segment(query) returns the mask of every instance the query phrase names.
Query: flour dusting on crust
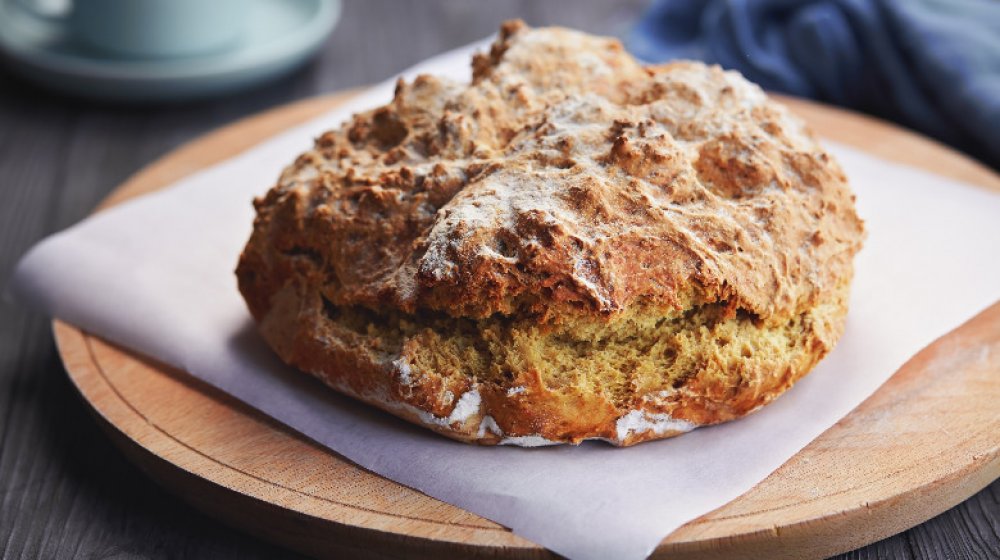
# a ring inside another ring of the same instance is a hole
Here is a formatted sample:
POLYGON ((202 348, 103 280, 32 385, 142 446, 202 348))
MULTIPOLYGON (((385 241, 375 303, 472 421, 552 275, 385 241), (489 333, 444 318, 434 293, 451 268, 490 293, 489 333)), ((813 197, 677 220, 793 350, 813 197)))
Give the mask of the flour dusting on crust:
POLYGON ((865 235, 843 172, 799 119, 736 73, 689 60, 645 68, 614 40, 557 28, 531 29, 519 22, 507 22, 489 51, 475 56, 470 84, 425 75, 399 83, 391 103, 362 113, 316 139, 315 146, 287 167, 268 194, 255 202, 258 218, 237 270, 241 290, 266 339, 282 358, 345 392, 449 436, 479 443, 529 446, 600 439, 621 445, 676 435, 696 427, 739 418, 781 394, 829 352, 842 332, 854 256, 865 235))

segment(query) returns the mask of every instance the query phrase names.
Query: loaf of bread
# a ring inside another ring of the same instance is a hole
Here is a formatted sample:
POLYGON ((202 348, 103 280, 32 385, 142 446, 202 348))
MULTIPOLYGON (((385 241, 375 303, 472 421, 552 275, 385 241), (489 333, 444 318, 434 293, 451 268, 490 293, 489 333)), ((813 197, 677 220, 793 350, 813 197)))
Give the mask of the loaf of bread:
POLYGON ((771 401, 813 368, 838 340, 844 325, 853 259, 865 235, 843 172, 799 119, 736 73, 690 61, 644 68, 614 40, 557 28, 531 29, 519 22, 507 22, 489 52, 474 57, 472 83, 458 83, 429 76, 399 82, 392 103, 361 114, 323 136, 282 173, 277 185, 255 203, 258 215, 237 269, 239 287, 265 339, 284 361, 314 375, 337 390, 455 439, 469 442, 530 446, 598 439, 624 446, 738 418, 771 401))

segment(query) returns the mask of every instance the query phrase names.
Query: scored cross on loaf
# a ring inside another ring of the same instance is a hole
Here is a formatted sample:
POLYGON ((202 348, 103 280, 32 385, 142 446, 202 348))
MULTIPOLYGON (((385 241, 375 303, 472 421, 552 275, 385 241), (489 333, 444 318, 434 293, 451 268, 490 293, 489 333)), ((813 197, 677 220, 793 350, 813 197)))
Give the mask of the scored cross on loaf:
POLYGON ((619 445, 672 436, 696 427, 736 419, 769 402, 803 376, 834 346, 843 329, 853 258, 865 236, 845 175, 798 118, 737 74, 691 61, 648 67, 638 64, 616 41, 559 28, 531 29, 519 22, 507 22, 489 52, 475 56, 471 84, 425 76, 399 83, 392 103, 361 114, 322 136, 283 173, 275 187, 255 203, 258 215, 237 269, 240 289, 265 339, 283 360, 320 378, 333 388, 455 439, 486 444, 537 445, 600 439, 619 445))

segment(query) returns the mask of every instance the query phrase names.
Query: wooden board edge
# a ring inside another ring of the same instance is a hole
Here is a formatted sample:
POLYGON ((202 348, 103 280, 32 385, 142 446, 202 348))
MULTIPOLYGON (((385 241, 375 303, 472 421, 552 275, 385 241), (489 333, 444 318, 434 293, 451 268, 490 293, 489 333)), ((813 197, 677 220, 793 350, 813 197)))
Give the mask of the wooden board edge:
MULTIPOLYGON (((200 138, 168 154, 152 165, 136 174, 102 204, 102 208, 136 194, 134 188, 141 179, 150 180, 147 174, 154 172, 161 175, 158 179, 163 182, 169 182, 199 168, 190 169, 180 175, 168 176, 167 170, 172 160, 181 159, 186 155, 182 150, 195 148, 194 144, 211 140, 218 141, 234 125, 230 125, 200 138)), ((1000 178, 979 163, 908 131, 869 117, 861 116, 882 128, 913 138, 938 150, 942 150, 950 156, 962 161, 961 165, 964 176, 954 176, 958 179, 992 188, 1000 188, 1000 178)), ((268 124, 273 126, 275 133, 291 125, 284 123, 278 123, 280 114, 294 107, 302 116, 301 120, 305 120, 324 110, 328 110, 335 99, 343 97, 336 95, 310 99, 287 106, 275 108, 265 113, 244 119, 241 123, 266 117, 272 120, 268 124)), ((990 483, 990 477, 995 478, 1000 470, 1000 463, 995 454, 989 461, 989 468, 981 469, 984 474, 982 480, 977 479, 973 486, 968 487, 968 492, 964 498, 957 499, 928 516, 924 520, 962 501, 990 483)), ((876 150, 871 150, 874 155, 902 163, 919 167, 926 166, 895 154, 887 155, 876 150)), ((832 552, 823 552, 824 555, 840 552, 861 546, 897 532, 895 531, 886 535, 864 540, 842 550, 838 548, 832 552)), ((248 148, 258 142, 254 141, 236 147, 232 154, 223 155, 222 159, 248 148)), ((801 104, 817 105, 806 101, 792 100, 790 105, 801 104)), ((850 144, 850 141, 834 138, 835 140, 850 144)), ((197 477, 197 475, 181 470, 190 476, 197 477)), ((207 161, 202 165, 210 165, 215 161, 207 161)), ((913 525, 906 525, 899 529, 904 530, 913 525)), ((141 446, 137 441, 127 438, 135 444, 141 446)), ((671 554, 677 554, 682 552, 671 550, 671 554)), ((933 493, 933 489, 928 489, 930 497, 933 493)), ((109 422, 102 415, 102 422, 109 422)), ((912 524, 919 524, 923 520, 919 520, 912 524)), ((665 542, 656 552, 664 548, 665 542)), ((59 328, 56 321, 53 328, 59 328)), ((786 536, 790 532, 785 530, 786 536)))
MULTIPOLYGON (((316 557, 337 557, 343 554, 359 557, 382 558, 381 552, 391 555, 400 550, 414 552, 416 558, 433 558, 456 553, 455 546, 471 544, 470 557, 516 554, 520 558, 547 558, 552 556, 540 547, 513 550, 509 547, 485 547, 481 545, 435 540, 433 535, 402 535, 315 518, 272 504, 213 481, 210 472, 189 471, 160 457, 143 442, 145 438, 121 432, 107 408, 95 406, 96 401, 108 402, 106 398, 96 398, 90 377, 100 377, 93 369, 99 366, 78 356, 72 346, 80 344, 87 335, 71 325, 55 321, 54 333, 72 380, 113 442, 149 476, 189 503, 226 523, 260 537, 316 557), (331 538, 341 537, 348 545, 331 547, 331 538), (269 514, 280 509, 279 524, 269 514), (363 547, 354 547, 353 542, 364 542, 363 547)), ((956 472, 916 490, 910 495, 867 504, 862 508, 843 512, 833 520, 827 517, 776 528, 771 532, 735 533, 723 539, 714 538, 671 543, 669 538, 657 548, 651 558, 691 559, 718 558, 822 558, 857 548, 917 525, 968 498, 1000 476, 1000 447, 995 449, 979 457, 968 471, 956 472), (876 523, 878 518, 896 520, 876 523), (896 515, 902 508, 906 516, 896 515)))

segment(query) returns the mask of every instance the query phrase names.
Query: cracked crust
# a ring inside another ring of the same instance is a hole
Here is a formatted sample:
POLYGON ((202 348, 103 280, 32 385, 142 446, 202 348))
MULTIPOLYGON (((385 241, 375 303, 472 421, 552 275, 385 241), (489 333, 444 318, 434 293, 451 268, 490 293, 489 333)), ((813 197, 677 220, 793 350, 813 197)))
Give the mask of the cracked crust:
POLYGON ((266 339, 283 360, 316 375, 335 388, 458 440, 524 445, 602 439, 624 446, 743 416, 770 401, 806 373, 832 348, 842 331, 853 259, 865 234, 843 172, 799 120, 737 74, 690 61, 643 68, 616 41, 558 28, 530 29, 518 22, 507 22, 490 52, 474 57, 472 84, 458 84, 426 75, 398 84, 394 100, 323 135, 283 173, 276 186, 255 204, 259 215, 237 269, 240 288, 266 339))

